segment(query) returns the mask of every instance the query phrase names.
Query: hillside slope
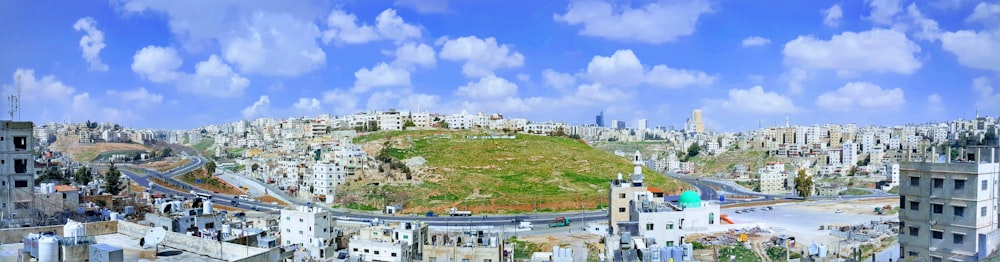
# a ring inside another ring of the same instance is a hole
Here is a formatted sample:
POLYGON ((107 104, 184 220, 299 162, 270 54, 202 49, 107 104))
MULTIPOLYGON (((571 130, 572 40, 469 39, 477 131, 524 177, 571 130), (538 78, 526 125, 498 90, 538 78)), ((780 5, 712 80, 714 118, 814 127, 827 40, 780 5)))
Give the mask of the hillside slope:
MULTIPOLYGON (((488 213, 513 213, 537 210, 568 210, 591 209, 607 204, 608 182, 620 173, 627 175, 632 172, 632 164, 625 159, 593 148, 575 139, 518 134, 514 139, 494 139, 468 138, 474 135, 485 135, 481 132, 432 130, 425 131, 383 132, 355 138, 369 154, 378 155, 384 145, 388 145, 387 154, 409 165, 413 172, 409 180, 403 172, 385 167, 386 172, 363 174, 340 188, 337 199, 341 205, 353 207, 380 207, 385 204, 404 203, 406 213, 421 213, 430 210, 441 212, 453 207, 488 213), (418 166, 421 158, 427 161, 418 166)), ((662 189, 668 193, 680 193, 686 185, 645 169, 648 185, 662 189)))

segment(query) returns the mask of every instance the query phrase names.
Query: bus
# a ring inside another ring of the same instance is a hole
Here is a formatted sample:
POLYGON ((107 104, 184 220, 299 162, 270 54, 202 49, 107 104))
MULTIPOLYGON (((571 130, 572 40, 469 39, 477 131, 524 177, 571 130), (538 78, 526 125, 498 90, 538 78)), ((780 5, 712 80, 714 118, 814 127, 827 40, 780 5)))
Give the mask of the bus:
POLYGON ((211 194, 198 192, 193 190, 192 189, 191 193, 193 196, 194 197, 198 197, 206 199, 210 199, 214 196, 211 194))

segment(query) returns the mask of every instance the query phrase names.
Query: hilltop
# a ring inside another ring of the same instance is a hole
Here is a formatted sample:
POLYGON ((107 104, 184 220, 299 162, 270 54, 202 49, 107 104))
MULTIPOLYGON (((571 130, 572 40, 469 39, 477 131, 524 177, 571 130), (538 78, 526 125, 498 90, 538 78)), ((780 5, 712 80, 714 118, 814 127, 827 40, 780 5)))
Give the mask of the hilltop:
MULTIPOLYGON (((404 203, 406 213, 421 213, 430 210, 441 212, 453 207, 488 213, 514 213, 531 211, 536 209, 544 211, 591 209, 607 205, 608 182, 620 173, 627 175, 632 172, 632 165, 627 159, 593 148, 578 139, 518 134, 510 138, 473 138, 469 136, 486 136, 482 131, 423 130, 382 132, 357 137, 354 141, 372 156, 387 155, 400 164, 393 168, 387 164, 381 168, 384 172, 362 172, 339 188, 337 196, 338 204, 353 208, 364 209, 380 208, 384 204, 404 203), (409 174, 401 168, 404 163, 409 174)), ((674 195, 688 186, 644 168, 647 184, 674 195)))
POLYGON ((99 156, 103 154, 116 153, 144 152, 152 149, 143 145, 132 143, 114 143, 100 142, 83 144, 79 143, 79 136, 75 135, 60 136, 51 146, 52 150, 65 153, 71 157, 74 162, 87 162, 95 160, 99 156))

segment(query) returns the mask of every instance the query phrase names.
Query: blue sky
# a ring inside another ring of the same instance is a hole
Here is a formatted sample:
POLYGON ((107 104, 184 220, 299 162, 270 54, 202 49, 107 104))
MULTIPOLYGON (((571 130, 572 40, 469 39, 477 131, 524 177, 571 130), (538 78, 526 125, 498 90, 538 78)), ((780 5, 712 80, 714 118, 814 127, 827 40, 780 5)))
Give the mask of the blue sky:
POLYGON ((60 1, 0 1, 0 81, 6 98, 19 78, 22 90, 21 119, 36 121, 114 121, 136 127, 183 129, 258 117, 291 117, 327 113, 339 115, 390 108, 448 113, 485 111, 538 121, 555 120, 578 124, 593 123, 595 114, 604 109, 609 120, 649 119, 650 126, 682 126, 692 109, 703 109, 708 129, 735 131, 783 122, 786 116, 795 124, 848 123, 889 125, 947 120, 980 114, 1000 115, 1000 1, 937 0, 927 1, 880 0, 858 1, 449 1, 445 0, 347 1, 154 1, 150 0, 60 1))

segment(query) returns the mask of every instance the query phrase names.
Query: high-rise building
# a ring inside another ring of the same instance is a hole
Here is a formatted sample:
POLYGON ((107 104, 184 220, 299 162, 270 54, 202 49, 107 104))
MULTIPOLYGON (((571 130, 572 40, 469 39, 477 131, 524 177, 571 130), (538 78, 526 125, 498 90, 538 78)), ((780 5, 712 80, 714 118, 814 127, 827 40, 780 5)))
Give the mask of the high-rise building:
POLYGON ((1000 225, 997 220, 998 214, 996 205, 1000 199, 1000 191, 997 186, 1000 179, 1000 166, 995 147, 979 149, 977 154, 984 156, 976 162, 946 163, 918 162, 905 162, 900 164, 900 209, 899 252, 901 261, 978 261, 997 251, 1000 240, 1000 225))
POLYGON ((699 109, 694 109, 691 116, 688 120, 685 131, 688 133, 697 133, 699 134, 704 133, 704 126, 702 118, 702 111, 699 109))
POLYGON ((638 119, 636 124, 636 128, 639 130, 644 130, 648 128, 648 120, 646 119, 638 119))
POLYGON ((6 227, 19 225, 30 224, 33 216, 29 216, 32 212, 31 206, 35 184, 34 177, 35 173, 34 166, 34 158, 32 151, 35 143, 33 133, 33 123, 17 121, 0 121, 0 227, 6 227))
POLYGON ((603 110, 597 115, 596 116, 596 125, 599 127, 604 127, 604 112, 603 110))
POLYGON ((334 239, 337 235, 335 231, 335 219, 331 213, 317 207, 305 206, 297 206, 298 210, 284 209, 280 211, 279 229, 282 235, 283 245, 291 245, 296 244, 301 248, 305 248, 311 257, 325 258, 334 254, 337 246, 334 239))
POLYGON ((611 125, 612 128, 617 129, 624 129, 626 126, 624 121, 616 120, 612 120, 611 125))

